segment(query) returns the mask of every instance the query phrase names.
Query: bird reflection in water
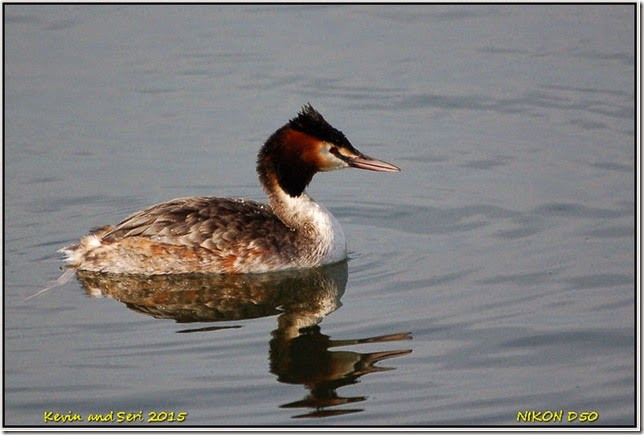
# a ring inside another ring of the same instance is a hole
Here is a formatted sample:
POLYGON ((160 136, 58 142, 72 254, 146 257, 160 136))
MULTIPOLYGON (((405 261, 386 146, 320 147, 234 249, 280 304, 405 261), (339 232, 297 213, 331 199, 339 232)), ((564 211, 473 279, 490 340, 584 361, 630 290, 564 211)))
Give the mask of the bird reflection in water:
MULTIPOLYGON (((218 275, 201 274, 140 276, 77 271, 78 280, 91 296, 104 296, 118 300, 132 310, 158 318, 173 319, 180 323, 236 321, 277 315, 277 329, 273 331, 270 343, 270 370, 282 383, 303 385, 310 391, 304 399, 282 405, 281 408, 309 408, 313 411, 293 417, 324 417, 361 411, 364 409, 338 409, 333 407, 350 403, 365 401, 367 397, 339 397, 337 388, 357 383, 362 375, 393 369, 374 365, 380 361, 412 353, 411 349, 361 353, 349 350, 330 350, 331 348, 411 339, 411 333, 399 333, 375 337, 357 339, 335 340, 321 333, 319 325, 326 315, 341 307, 340 299, 346 287, 348 273, 346 261, 334 265, 309 269, 260 274, 218 275)), ((239 327, 234 325, 186 329, 177 332, 187 333, 239 327)))

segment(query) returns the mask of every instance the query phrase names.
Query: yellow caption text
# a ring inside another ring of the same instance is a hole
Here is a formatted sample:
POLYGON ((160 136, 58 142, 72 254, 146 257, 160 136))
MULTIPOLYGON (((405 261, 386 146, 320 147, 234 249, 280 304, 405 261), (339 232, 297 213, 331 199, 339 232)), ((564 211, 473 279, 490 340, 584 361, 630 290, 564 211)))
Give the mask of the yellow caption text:
POLYGON ((563 422, 564 420, 569 423, 591 423, 597 421, 599 417, 599 413, 595 411, 575 411, 553 410, 547 410, 543 411, 518 411, 516 419, 517 422, 537 423, 552 423, 563 422))
POLYGON ((70 411, 66 413, 59 413, 51 411, 45 411, 43 414, 44 423, 73 423, 78 422, 111 423, 152 423, 179 423, 184 422, 187 418, 188 412, 144 411, 133 412, 123 411, 112 411, 105 413, 91 413, 84 415, 70 411))

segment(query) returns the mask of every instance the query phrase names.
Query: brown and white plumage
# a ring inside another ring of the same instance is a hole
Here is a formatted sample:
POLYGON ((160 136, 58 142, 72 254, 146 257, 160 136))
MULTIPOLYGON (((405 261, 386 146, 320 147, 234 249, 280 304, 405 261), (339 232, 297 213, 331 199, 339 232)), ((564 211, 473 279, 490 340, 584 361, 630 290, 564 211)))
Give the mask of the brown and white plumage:
POLYGON ((337 262, 346 258, 346 245, 341 228, 331 213, 306 194, 305 189, 316 172, 352 167, 384 172, 400 171, 396 166, 363 155, 354 148, 342 133, 329 125, 316 110, 307 104, 297 116, 271 136, 259 152, 257 169, 261 183, 268 195, 270 205, 243 199, 204 197, 181 198, 158 204, 135 213, 117 225, 101 227, 82 238, 78 244, 61 249, 71 267, 82 270, 154 275, 201 272, 206 273, 246 273, 310 267, 337 262))

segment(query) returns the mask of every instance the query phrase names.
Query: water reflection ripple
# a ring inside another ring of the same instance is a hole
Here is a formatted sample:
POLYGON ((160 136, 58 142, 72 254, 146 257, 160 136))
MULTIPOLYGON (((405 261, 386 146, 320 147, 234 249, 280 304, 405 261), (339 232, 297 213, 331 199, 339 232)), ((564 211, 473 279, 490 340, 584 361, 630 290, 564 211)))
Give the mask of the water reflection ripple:
MULTIPOLYGON (((364 409, 337 409, 338 406, 367 400, 367 396, 340 397, 337 392, 339 388, 357 383, 359 378, 366 374, 392 370, 393 368, 376 366, 377 362, 411 353, 411 349, 389 350, 361 353, 350 350, 329 350, 332 348, 412 339, 410 332, 389 334, 366 338, 335 340, 321 332, 319 324, 326 316, 341 306, 340 299, 345 290, 348 276, 347 262, 342 262, 335 265, 307 270, 259 274, 229 275, 211 275, 201 274, 154 276, 124 275, 77 271, 78 280, 90 296, 117 299, 133 311, 162 319, 173 319, 179 323, 237 321, 277 315, 277 328, 272 332, 269 347, 270 370, 280 383, 302 385, 309 391, 305 398, 283 404, 279 408, 308 408, 313 411, 292 418, 317 418, 359 412, 364 409)), ((182 333, 210 332, 241 327, 240 325, 218 325, 178 330, 182 333)))

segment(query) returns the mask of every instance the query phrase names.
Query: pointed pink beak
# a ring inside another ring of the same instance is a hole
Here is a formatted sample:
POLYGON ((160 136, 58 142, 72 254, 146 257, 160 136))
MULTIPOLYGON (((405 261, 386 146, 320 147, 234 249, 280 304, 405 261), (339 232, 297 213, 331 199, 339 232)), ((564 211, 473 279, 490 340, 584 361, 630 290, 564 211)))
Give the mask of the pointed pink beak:
POLYGON ((352 167, 362 169, 380 172, 398 172, 401 170, 396 166, 391 164, 362 154, 360 154, 355 157, 347 159, 347 163, 352 167))

